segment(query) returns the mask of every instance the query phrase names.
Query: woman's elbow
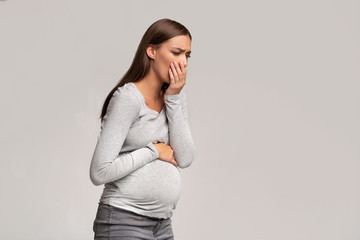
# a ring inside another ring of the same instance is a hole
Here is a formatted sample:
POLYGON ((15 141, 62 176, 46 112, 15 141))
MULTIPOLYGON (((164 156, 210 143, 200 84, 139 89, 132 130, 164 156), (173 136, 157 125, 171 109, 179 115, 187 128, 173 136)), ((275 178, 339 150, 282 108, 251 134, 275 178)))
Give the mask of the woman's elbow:
POLYGON ((192 149, 192 151, 187 154, 185 161, 179 161, 178 163, 178 167, 181 168, 187 168, 191 166, 195 158, 196 152, 196 150, 195 145, 192 149))
POLYGON ((101 176, 94 171, 90 170, 90 179, 92 183, 96 186, 100 186, 100 185, 104 184, 103 179, 101 176))
POLYGON ((97 179, 98 178, 90 177, 91 182, 96 186, 99 186, 103 183, 97 179))
POLYGON ((184 168, 188 168, 192 163, 192 161, 189 161, 185 163, 178 163, 178 167, 183 169, 184 168))

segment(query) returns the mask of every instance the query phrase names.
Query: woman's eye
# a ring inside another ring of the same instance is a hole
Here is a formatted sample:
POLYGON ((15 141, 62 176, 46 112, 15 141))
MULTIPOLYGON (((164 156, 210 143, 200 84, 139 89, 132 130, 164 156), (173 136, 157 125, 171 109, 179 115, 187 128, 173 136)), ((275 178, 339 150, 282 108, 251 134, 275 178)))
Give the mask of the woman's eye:
MULTIPOLYGON (((180 52, 173 52, 173 54, 177 56, 181 54, 180 52)), ((187 59, 188 58, 192 57, 190 55, 186 55, 187 59)))

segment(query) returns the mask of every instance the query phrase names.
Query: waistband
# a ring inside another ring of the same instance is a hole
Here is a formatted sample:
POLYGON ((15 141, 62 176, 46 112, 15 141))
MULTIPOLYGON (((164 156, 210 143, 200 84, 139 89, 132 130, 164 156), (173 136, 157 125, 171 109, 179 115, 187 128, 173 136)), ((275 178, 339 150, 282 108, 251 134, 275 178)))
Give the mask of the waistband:
POLYGON ((139 214, 135 212, 129 211, 129 210, 117 207, 107 204, 100 202, 97 204, 101 205, 106 206, 117 209, 121 211, 127 212, 133 214, 143 217, 145 217, 152 220, 156 221, 160 221, 161 222, 165 220, 166 220, 166 218, 162 218, 152 217, 144 215, 139 214))

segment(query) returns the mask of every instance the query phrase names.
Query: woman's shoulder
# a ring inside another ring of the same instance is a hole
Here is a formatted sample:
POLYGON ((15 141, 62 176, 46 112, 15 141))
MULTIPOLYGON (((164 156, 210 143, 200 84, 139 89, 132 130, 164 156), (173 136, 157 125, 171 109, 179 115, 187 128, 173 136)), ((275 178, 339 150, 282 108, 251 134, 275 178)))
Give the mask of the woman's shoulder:
MULTIPOLYGON (((132 87, 130 83, 126 83, 122 86, 117 88, 113 94, 111 100, 109 101, 114 103, 112 104, 115 105, 121 105, 122 107, 127 106, 125 107, 131 109, 135 110, 139 110, 141 104, 136 93, 132 87)), ((110 107, 110 102, 109 104, 110 107)))
POLYGON ((138 98, 136 92, 134 91, 134 87, 132 82, 127 82, 129 83, 126 83, 120 87, 118 87, 114 93, 115 94, 119 96, 126 97, 127 97, 132 100, 134 100, 138 98))

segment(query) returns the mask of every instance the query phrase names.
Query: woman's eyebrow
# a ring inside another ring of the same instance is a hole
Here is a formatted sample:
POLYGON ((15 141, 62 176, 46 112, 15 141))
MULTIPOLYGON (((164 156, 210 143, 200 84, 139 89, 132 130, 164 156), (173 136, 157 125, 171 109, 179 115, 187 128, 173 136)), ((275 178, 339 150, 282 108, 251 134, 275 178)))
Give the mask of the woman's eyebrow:
MULTIPOLYGON (((185 50, 177 47, 173 47, 176 49, 180 51, 180 52, 184 52, 185 50)), ((191 51, 186 52, 189 53, 191 53, 191 51)))

